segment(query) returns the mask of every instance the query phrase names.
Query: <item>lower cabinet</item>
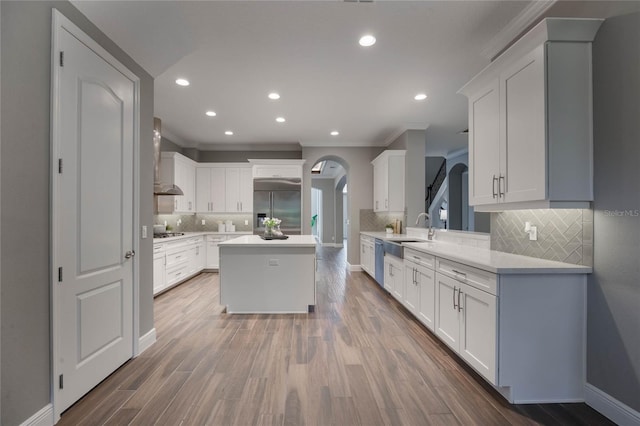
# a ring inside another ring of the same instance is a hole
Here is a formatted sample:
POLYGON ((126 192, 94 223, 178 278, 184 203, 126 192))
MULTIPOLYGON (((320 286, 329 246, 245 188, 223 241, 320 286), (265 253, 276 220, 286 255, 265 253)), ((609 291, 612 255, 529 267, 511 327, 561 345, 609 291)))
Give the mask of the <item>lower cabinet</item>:
POLYGON ((157 293, 166 287, 166 264, 165 247, 163 243, 154 244, 153 271, 153 293, 156 294, 157 293))
POLYGON ((206 262, 205 269, 219 269, 219 249, 218 244, 226 240, 226 236, 208 235, 206 243, 206 262))
POLYGON ((201 234, 200 236, 185 238, 172 241, 159 243, 154 243, 153 275, 153 293, 156 295, 161 292, 186 279, 195 275, 204 269, 206 258, 206 247, 204 243, 204 238, 201 234))
POLYGON ((375 276, 375 243, 374 238, 365 235, 361 235, 360 251, 361 261, 361 266, 363 270, 373 277, 375 276))
POLYGON ((496 373, 497 347, 496 335, 497 327, 497 296, 478 289, 438 272, 436 276, 436 335, 495 386, 498 382, 496 373))
POLYGON ((413 250, 405 249, 404 268, 404 295, 402 302, 409 311, 431 330, 434 331, 435 293, 435 276, 434 269, 435 258, 430 255, 413 250))
POLYGON ((385 253, 384 260, 384 288, 398 300, 402 302, 404 291, 404 268, 403 261, 399 258, 385 253))

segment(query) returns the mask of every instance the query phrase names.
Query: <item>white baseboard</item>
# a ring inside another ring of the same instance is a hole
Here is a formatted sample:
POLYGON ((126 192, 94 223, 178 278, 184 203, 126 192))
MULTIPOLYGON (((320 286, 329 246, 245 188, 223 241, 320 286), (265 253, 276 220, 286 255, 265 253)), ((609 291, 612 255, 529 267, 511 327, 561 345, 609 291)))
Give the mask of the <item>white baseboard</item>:
POLYGON ((625 426, 640 426, 640 413, 609 395, 601 390, 590 384, 585 384, 585 403, 590 406, 617 424, 625 426))
POLYGON ((53 415, 53 408, 52 404, 48 404, 22 423, 20 426, 54 426, 53 415))
POLYGON ((353 265, 347 262, 347 267, 350 272, 356 272, 363 271, 361 265, 353 265))
POLYGON ((142 354, 146 350, 153 345, 156 341, 156 329, 152 328, 149 332, 139 338, 138 349, 138 355, 142 354))
POLYGON ((331 247, 340 248, 344 246, 342 244, 334 243, 322 243, 321 245, 324 247, 331 247))

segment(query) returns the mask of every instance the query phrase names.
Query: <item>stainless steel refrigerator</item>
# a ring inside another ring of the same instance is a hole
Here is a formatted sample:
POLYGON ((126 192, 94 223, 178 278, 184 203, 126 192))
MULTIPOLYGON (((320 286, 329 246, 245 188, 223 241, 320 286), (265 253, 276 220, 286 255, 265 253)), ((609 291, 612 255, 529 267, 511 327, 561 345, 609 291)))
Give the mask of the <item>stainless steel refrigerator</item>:
POLYGON ((282 221, 280 227, 282 232, 286 235, 301 235, 301 178, 258 178, 254 180, 254 196, 253 200, 254 220, 253 228, 254 234, 259 234, 264 232, 263 220, 267 217, 280 219, 282 221))

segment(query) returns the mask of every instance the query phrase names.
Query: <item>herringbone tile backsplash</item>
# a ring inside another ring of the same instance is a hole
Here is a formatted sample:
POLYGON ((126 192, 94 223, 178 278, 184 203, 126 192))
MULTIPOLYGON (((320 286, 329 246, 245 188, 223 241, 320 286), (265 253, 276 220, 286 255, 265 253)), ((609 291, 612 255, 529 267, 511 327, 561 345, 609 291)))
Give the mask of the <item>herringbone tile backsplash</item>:
MULTIPOLYGON (((394 222, 396 219, 403 220, 403 213, 376 213, 371 209, 361 209, 359 218, 360 222, 360 231, 379 232, 385 232, 385 225, 394 222)), ((404 234, 406 225, 403 221, 402 228, 404 234)))
POLYGON ((491 214, 491 249, 499 251, 574 264, 593 266, 593 212, 589 209, 544 209, 542 210, 527 210, 509 211, 491 214), (528 235, 524 231, 524 221, 529 221, 533 225, 537 226, 538 241, 530 241, 528 235))

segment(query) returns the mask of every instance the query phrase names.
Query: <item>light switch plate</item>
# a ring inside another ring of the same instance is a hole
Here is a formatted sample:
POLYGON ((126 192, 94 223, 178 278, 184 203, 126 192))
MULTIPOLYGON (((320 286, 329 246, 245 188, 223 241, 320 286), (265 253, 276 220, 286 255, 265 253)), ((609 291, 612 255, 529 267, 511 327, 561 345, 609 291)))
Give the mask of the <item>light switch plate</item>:
POLYGON ((244 220, 244 224, 246 227, 249 223, 248 224, 249 221, 248 220, 244 220))

